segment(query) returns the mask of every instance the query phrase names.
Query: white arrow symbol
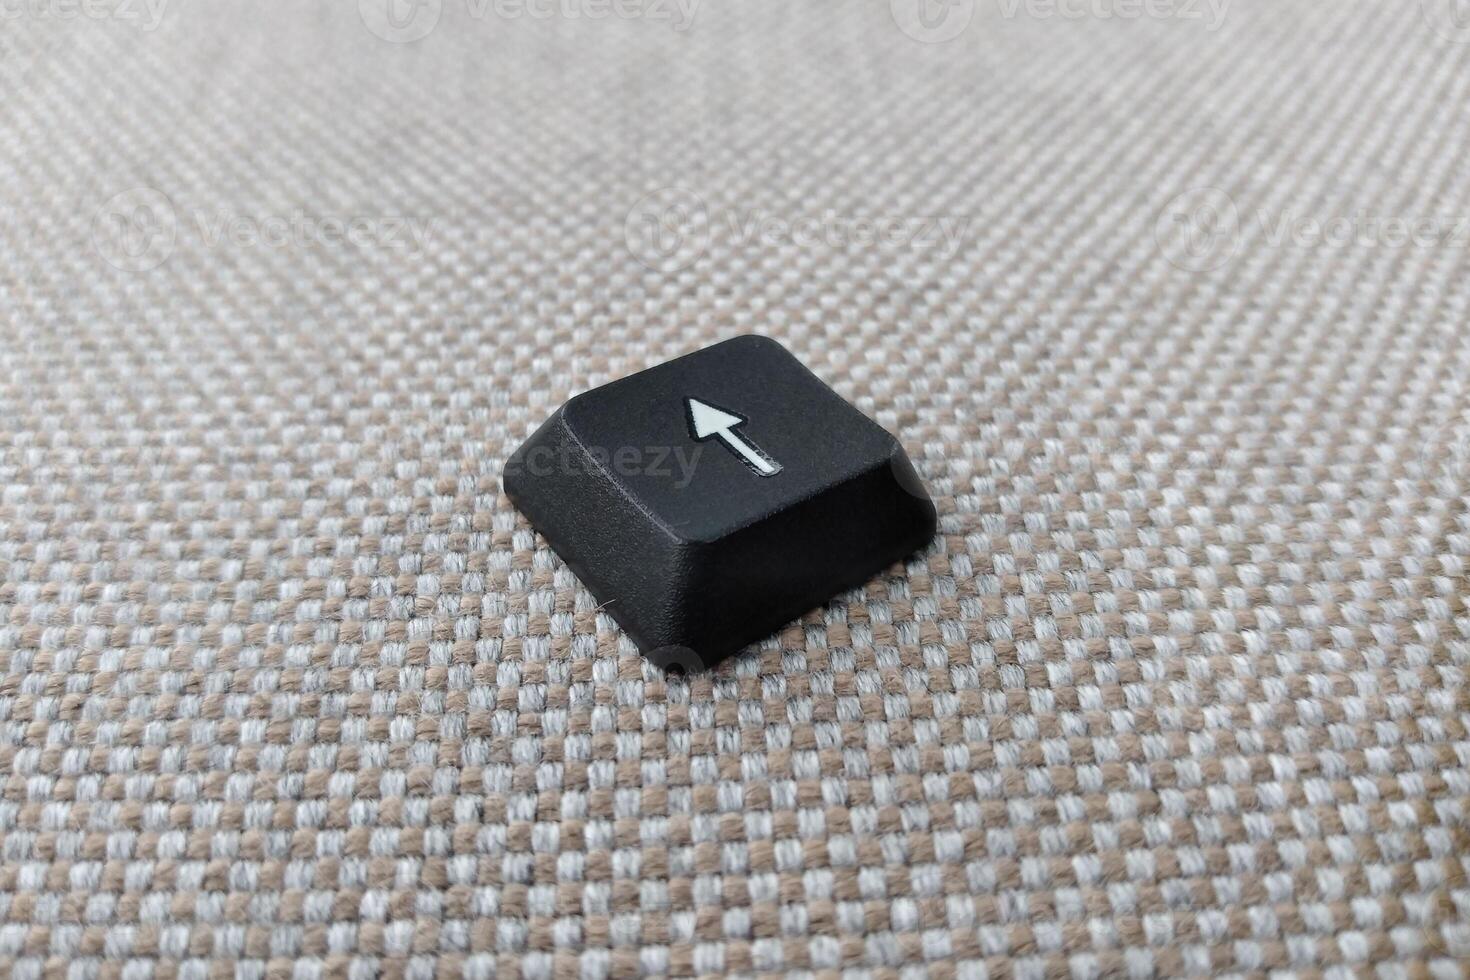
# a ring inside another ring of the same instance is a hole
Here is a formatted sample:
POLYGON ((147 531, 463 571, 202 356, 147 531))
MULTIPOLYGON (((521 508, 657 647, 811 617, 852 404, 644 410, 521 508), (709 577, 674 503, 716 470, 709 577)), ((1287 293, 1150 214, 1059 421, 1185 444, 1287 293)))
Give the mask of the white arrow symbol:
POLYGON ((782 466, 733 431, 735 427, 745 424, 746 419, 691 397, 687 401, 690 428, 695 439, 701 442, 716 435, 738 456, 761 476, 773 476, 781 471, 782 466))

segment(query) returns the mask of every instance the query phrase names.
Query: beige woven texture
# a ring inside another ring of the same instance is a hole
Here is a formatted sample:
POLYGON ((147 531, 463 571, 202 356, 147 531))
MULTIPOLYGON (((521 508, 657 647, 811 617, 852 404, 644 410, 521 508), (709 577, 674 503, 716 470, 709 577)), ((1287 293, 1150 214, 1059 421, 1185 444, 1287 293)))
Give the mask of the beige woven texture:
POLYGON ((29 0, 5 7, 0 182, 0 973, 21 977, 585 976, 859 971, 860 976, 1459 975, 1470 954, 1470 514, 1470 30, 1449 3, 1115 1, 696 5, 568 0, 556 6, 452 0, 361 4, 136 2, 72 7, 29 0), (908 446, 939 506, 941 533, 928 548, 703 676, 667 679, 648 664, 500 492, 507 453, 568 396, 714 341, 751 330, 772 335, 908 446))

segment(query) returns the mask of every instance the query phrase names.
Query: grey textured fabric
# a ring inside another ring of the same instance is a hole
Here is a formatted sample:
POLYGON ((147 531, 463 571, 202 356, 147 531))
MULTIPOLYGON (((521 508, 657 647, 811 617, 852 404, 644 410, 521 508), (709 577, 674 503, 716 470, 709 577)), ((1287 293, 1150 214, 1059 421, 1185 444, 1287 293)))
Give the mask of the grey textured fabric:
POLYGON ((1470 952, 1469 348, 1470 32, 1453 3, 1041 0, 737 5, 647 0, 365 0, 360 4, 18 0, 0 17, 0 251, 0 973, 22 977, 582 976, 860 971, 860 975, 1461 974, 1470 952), (649 667, 500 492, 506 455, 570 394, 749 330, 773 335, 907 445, 940 506, 941 533, 926 550, 708 674, 671 680, 649 667))

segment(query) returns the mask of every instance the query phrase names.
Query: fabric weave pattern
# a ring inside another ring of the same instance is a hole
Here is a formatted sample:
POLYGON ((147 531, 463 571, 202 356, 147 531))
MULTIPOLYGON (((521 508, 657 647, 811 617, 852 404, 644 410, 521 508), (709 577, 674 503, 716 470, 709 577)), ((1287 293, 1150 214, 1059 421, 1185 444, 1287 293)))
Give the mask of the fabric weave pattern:
POLYGON ((33 3, 1 24, 0 553, 0 973, 20 977, 599 976, 835 973, 864 976, 1461 975, 1470 956, 1470 582, 1470 275, 1470 41, 1447 2, 907 3, 525 5, 457 0, 190 4, 142 0, 72 17, 33 3), (941 510, 933 545, 708 674, 670 679, 648 665, 500 492, 508 453, 569 395, 718 340, 751 330, 775 336, 844 396, 903 440, 941 510))

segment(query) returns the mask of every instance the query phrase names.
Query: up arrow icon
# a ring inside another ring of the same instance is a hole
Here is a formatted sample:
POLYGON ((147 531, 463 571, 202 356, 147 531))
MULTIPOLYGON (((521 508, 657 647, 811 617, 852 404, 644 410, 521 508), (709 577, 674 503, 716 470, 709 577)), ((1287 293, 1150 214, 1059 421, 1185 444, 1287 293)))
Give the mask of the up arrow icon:
POLYGON ((765 477, 774 476, 782 470, 781 465, 733 431, 746 423, 746 419, 690 396, 686 401, 691 432, 696 441, 704 441, 716 436, 739 458, 758 474, 765 477))

